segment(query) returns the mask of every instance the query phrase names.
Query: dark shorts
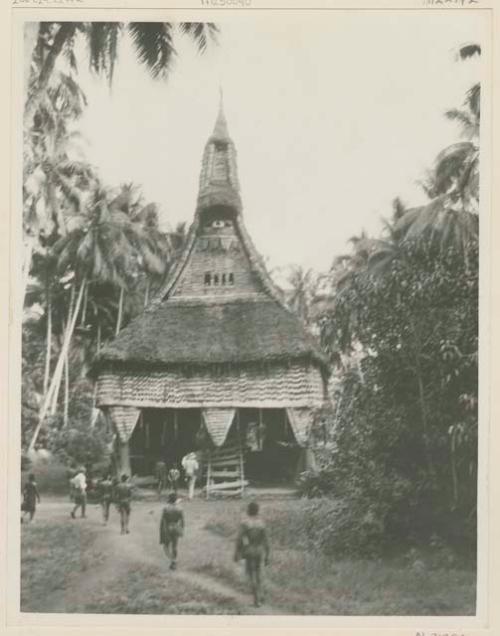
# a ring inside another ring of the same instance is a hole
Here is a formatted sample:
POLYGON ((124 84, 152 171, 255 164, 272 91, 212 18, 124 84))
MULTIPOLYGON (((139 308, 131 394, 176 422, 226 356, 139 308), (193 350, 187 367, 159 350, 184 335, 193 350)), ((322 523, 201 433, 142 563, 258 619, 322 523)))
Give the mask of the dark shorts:
POLYGON ((262 559, 262 555, 258 554, 260 555, 248 556, 245 557, 245 561, 246 571, 248 575, 256 574, 260 573, 263 557, 262 559))
POLYGON ((120 513, 124 513, 129 515, 131 511, 131 506, 130 502, 120 502, 116 505, 120 513))
POLYGON ((77 504, 81 505, 86 503, 87 498, 86 493, 75 491, 73 499, 74 499, 74 503, 77 504))

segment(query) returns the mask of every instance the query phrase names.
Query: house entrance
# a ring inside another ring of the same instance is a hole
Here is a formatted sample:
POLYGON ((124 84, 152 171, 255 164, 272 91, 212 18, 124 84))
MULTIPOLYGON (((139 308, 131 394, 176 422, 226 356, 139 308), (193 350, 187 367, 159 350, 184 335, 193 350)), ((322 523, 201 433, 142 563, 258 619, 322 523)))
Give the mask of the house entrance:
POLYGON ((142 477, 155 474, 155 466, 158 461, 163 460, 169 468, 175 463, 180 464, 181 459, 189 452, 195 450, 199 445, 198 434, 200 430, 201 418, 201 413, 199 409, 144 409, 135 428, 130 440, 130 457, 132 473, 142 477))
POLYGON ((297 443, 289 422, 285 409, 239 409, 239 423, 241 428, 242 436, 246 443, 245 464, 245 477, 254 485, 269 485, 288 484, 295 480, 302 458, 303 450, 297 443))

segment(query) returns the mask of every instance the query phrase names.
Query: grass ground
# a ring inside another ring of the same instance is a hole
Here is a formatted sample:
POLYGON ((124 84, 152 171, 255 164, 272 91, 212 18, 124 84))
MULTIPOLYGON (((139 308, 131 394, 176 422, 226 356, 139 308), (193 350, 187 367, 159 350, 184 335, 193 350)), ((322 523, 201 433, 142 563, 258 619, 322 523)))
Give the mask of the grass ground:
POLYGON ((243 507, 242 501, 197 501, 183 503, 188 527, 181 544, 179 570, 172 573, 158 543, 158 525, 162 502, 137 502, 133 509, 130 535, 120 536, 116 512, 106 528, 101 524, 99 507, 89 506, 88 519, 73 521, 69 518, 69 504, 61 499, 42 502, 34 523, 22 526, 22 582, 21 599, 23 611, 158 614, 229 614, 239 613, 364 615, 474 615, 475 573, 473 567, 458 563, 444 567, 429 554, 412 563, 403 557, 380 560, 333 559, 301 548, 298 539, 284 527, 283 521, 301 513, 300 502, 293 500, 275 500, 262 503, 262 512, 270 529, 272 545, 272 560, 265 573, 266 589, 266 605, 255 611, 251 605, 242 565, 232 563, 233 541, 243 507))

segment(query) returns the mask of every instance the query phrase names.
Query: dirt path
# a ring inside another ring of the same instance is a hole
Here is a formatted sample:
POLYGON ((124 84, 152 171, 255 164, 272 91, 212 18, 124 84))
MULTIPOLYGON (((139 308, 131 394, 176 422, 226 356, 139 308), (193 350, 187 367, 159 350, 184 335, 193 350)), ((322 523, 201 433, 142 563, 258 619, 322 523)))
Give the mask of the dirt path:
POLYGON ((86 519, 70 520, 68 503, 60 501, 51 501, 39 507, 38 519, 55 521, 60 518, 61 523, 71 523, 84 524, 94 536, 92 551, 92 568, 83 574, 72 573, 66 581, 64 593, 46 599, 46 611, 59 612, 80 612, 99 595, 99 591, 111 588, 117 580, 124 580, 138 568, 146 566, 159 573, 161 584, 171 592, 175 587, 176 580, 211 597, 215 595, 228 599, 238 606, 242 614, 281 614, 280 610, 265 604, 259 608, 251 606, 251 597, 218 580, 209 574, 201 573, 197 570, 221 567, 236 569, 244 582, 243 566, 232 562, 232 542, 203 528, 207 521, 214 513, 216 503, 195 500, 182 503, 186 518, 186 530, 179 547, 178 571, 169 571, 168 562, 159 543, 159 522, 163 504, 159 502, 138 502, 134 504, 130 524, 130 535, 120 535, 118 513, 112 509, 109 524, 104 527, 102 523, 100 507, 89 505, 86 519))

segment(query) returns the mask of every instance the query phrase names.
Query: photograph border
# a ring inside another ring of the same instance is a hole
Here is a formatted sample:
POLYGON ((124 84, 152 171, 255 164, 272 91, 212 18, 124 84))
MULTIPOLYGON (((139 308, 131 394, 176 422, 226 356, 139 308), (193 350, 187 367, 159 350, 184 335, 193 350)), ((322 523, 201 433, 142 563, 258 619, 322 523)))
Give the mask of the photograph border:
POLYGON ((263 629, 303 630, 308 634, 327 632, 343 634, 356 628, 356 634, 386 634, 389 628, 393 634, 449 635, 498 633, 491 630, 500 629, 500 610, 494 600, 500 598, 499 549, 493 538, 500 536, 499 512, 500 490, 499 433, 492 424, 500 413, 500 403, 498 392, 500 342, 497 329, 499 308, 498 283, 494 273, 500 271, 500 222, 493 214, 499 195, 499 183, 492 179, 498 173, 498 126, 494 126, 494 105, 498 104, 498 82, 494 82, 499 60, 499 11, 495 2, 480 2, 472 7, 437 8, 437 4, 410 2, 329 2, 327 7, 304 6, 304 2, 275 2, 273 8, 253 1, 250 9, 213 9, 186 3, 151 3, 151 7, 136 8, 137 2, 75 2, 65 6, 45 4, 41 9, 35 0, 8 7, 7 20, 2 20, 5 42, 12 46, 7 57, 10 92, 4 100, 1 121, 10 139, 10 152, 3 152, 3 177, 8 176, 4 189, 4 210, 10 210, 10 216, 4 213, 1 252, 5 262, 1 279, 6 307, 3 334, 6 353, 4 393, 1 405, 4 421, 0 460, 4 470, 0 500, 4 516, 2 549, 6 557, 1 575, 4 614, 2 620, 4 633, 59 633, 82 633, 81 629, 106 634, 167 629, 176 633, 193 633, 202 629, 205 634, 232 633, 241 627, 247 633, 263 629), (21 613, 19 609, 20 595, 19 461, 20 457, 20 350, 22 315, 16 273, 21 271, 21 253, 22 227, 15 215, 22 207, 22 75, 14 73, 22 61, 22 22, 30 20, 89 20, 93 11, 99 11, 98 19, 118 20, 124 12, 129 20, 132 15, 149 20, 181 20, 186 13, 190 20, 218 21, 241 19, 249 12, 313 11, 320 17, 322 11, 346 11, 362 11, 489 11, 492 42, 484 43, 481 80, 482 94, 480 203, 481 213, 480 238, 479 444, 478 479, 478 546, 477 612, 475 617, 454 617, 432 616, 419 617, 329 616, 159 616, 21 613))

